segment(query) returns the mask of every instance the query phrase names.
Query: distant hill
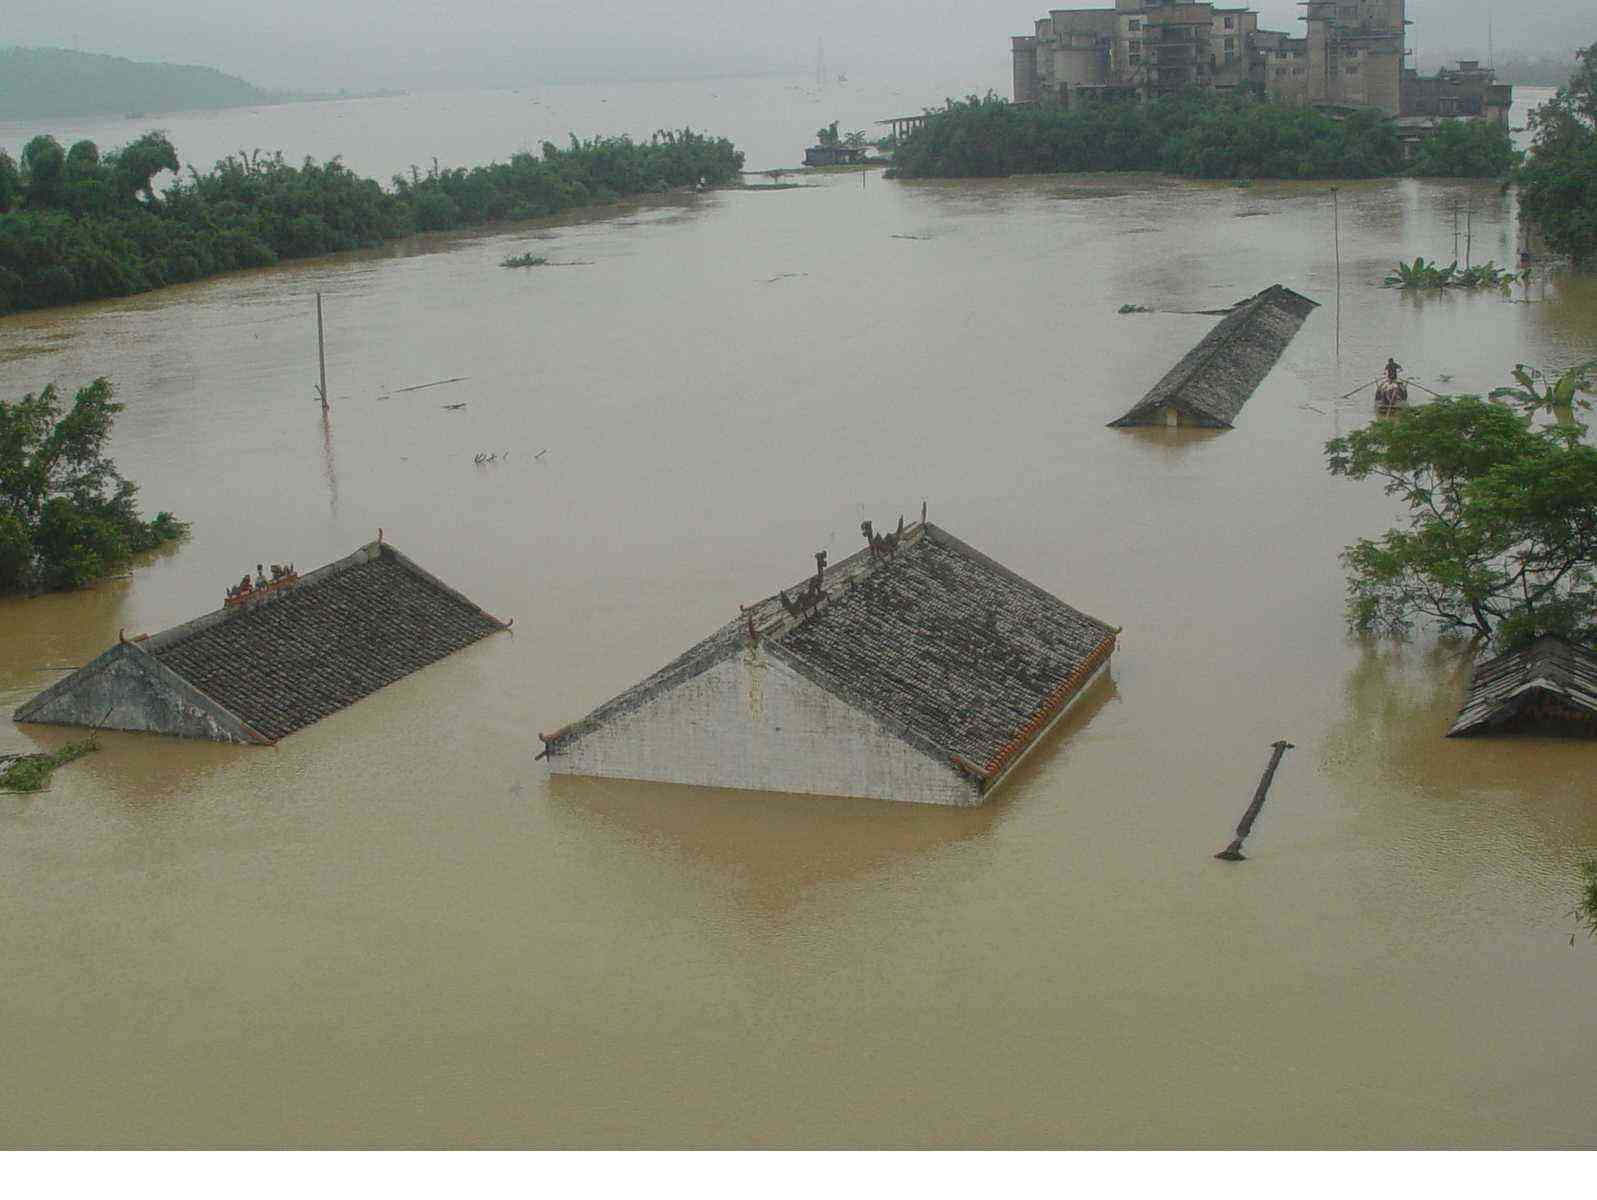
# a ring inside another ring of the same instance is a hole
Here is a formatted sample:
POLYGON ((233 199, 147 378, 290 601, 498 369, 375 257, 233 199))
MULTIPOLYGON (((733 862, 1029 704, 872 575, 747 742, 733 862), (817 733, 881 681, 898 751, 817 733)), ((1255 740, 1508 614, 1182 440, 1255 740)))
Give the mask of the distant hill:
POLYGON ((266 103, 275 97, 247 81, 208 67, 138 62, 113 56, 56 49, 19 47, 0 49, 0 123, 109 114, 152 113, 189 109, 220 108, 266 103))

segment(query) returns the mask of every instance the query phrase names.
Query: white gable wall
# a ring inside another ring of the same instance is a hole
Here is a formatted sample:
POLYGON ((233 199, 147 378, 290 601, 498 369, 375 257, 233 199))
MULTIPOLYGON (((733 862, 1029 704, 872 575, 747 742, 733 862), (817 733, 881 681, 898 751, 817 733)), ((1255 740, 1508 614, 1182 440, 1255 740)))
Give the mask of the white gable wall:
POLYGON ((608 721, 547 760, 555 773, 634 779, 712 787, 862 797, 970 807, 982 801, 972 780, 881 728, 873 719, 812 683, 755 645, 628 713, 608 721))

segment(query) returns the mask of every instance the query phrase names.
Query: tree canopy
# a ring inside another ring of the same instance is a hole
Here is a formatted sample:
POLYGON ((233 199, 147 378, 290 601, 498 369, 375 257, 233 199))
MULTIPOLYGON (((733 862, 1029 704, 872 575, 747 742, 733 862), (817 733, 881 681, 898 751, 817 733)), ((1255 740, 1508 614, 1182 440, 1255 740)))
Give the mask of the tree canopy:
POLYGON ((126 295, 231 270, 372 246, 407 234, 551 215, 571 208, 703 182, 715 185, 736 181, 744 159, 729 141, 687 130, 659 132, 644 143, 622 137, 579 140, 475 168, 418 170, 396 177, 388 189, 347 169, 339 160, 292 162, 258 152, 228 156, 206 174, 193 170, 159 195, 154 183, 162 173, 179 169, 178 150, 157 130, 105 155, 89 140, 65 148, 51 135, 36 136, 22 148, 19 161, 0 151, 0 314, 85 299, 126 295))
MULTIPOLYGON (((907 177, 955 177, 1089 171, 1152 171, 1211 179, 1281 178, 1286 179, 1365 178, 1398 174, 1407 170, 1395 121, 1374 112, 1358 111, 1339 119, 1306 106, 1281 104, 1248 94, 1226 95, 1208 89, 1191 89, 1183 94, 1133 102, 1082 99, 1070 104, 1014 105, 993 94, 951 101, 901 141, 895 150, 894 173, 907 177)), ((1506 174, 1517 160, 1506 131, 1496 127, 1466 128, 1449 121, 1421 146, 1415 173, 1457 176, 1506 174)))
POLYGON ((53 384, 16 402, 0 401, 0 592, 82 586, 132 555, 184 537, 187 527, 165 511, 147 523, 138 513, 136 485, 122 478, 105 452, 115 416, 124 407, 114 401, 111 381, 100 377, 76 393, 70 408, 64 407, 53 384))
POLYGON ((1550 248, 1581 263, 1597 259, 1597 42, 1579 53, 1579 63, 1567 86, 1531 114, 1530 125, 1534 133, 1531 151, 1516 175, 1523 214, 1538 228, 1550 248))
MULTIPOLYGON (((1361 539, 1343 552, 1348 575, 1349 625, 1357 633, 1405 635, 1417 620, 1428 621, 1441 631, 1491 639, 1510 649, 1549 632, 1590 644, 1597 639, 1597 449, 1582 443, 1583 428, 1570 417, 1555 427, 1534 427, 1530 412, 1471 396, 1457 396, 1412 408, 1326 443, 1329 471, 1354 480, 1377 478, 1409 509, 1406 524, 1376 539, 1361 539)), ((1545 402, 1547 394, 1531 389, 1530 411, 1545 402)))

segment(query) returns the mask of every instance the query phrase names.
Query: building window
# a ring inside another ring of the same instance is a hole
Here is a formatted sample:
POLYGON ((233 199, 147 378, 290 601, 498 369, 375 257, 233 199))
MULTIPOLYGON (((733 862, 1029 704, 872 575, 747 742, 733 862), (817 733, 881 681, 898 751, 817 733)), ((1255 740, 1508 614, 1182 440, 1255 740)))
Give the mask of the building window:
POLYGON ((1137 18, 1131 18, 1128 22, 1128 29, 1131 31, 1137 31, 1141 29, 1142 25, 1141 19, 1137 18))
POLYGON ((1232 64, 1236 61, 1236 56, 1235 52, 1227 50, 1225 54, 1225 62, 1228 64, 1232 64))
POLYGON ((1351 76, 1359 74, 1359 67, 1356 65, 1351 65, 1346 67, 1346 74, 1351 76))
POLYGON ((1224 40, 1224 48, 1227 50, 1234 50, 1235 46, 1235 37, 1226 37, 1224 40))
POLYGON ((1299 67, 1295 67, 1291 69, 1294 76, 1301 76, 1305 74, 1305 68, 1299 67))
POLYGON ((1276 67, 1275 74, 1277 78, 1285 77, 1288 73, 1287 67, 1276 67))
POLYGON ((1140 64, 1141 60, 1141 53, 1133 51, 1129 55, 1129 60, 1132 65, 1140 64))
POLYGON ((1234 18, 1232 17, 1228 16, 1224 18, 1224 27, 1226 30, 1230 30, 1234 28, 1234 18))

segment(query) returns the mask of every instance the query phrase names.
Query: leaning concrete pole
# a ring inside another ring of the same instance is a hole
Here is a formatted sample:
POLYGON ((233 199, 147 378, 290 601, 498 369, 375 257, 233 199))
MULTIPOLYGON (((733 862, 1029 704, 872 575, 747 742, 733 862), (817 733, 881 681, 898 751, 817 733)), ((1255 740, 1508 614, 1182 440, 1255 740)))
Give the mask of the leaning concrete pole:
POLYGON ((1246 858, 1242 851, 1242 846, 1261 810, 1275 773, 1286 750, 1294 748, 1292 743, 1281 740, 1272 744, 1273 753, 1263 774, 1252 801, 1238 825, 1235 837, 1228 847, 1214 856, 1225 861, 1242 861, 1246 858))
POLYGON ((317 309, 318 345, 320 374, 319 397, 324 412, 328 411, 329 406, 326 375, 322 293, 316 293, 317 309))

